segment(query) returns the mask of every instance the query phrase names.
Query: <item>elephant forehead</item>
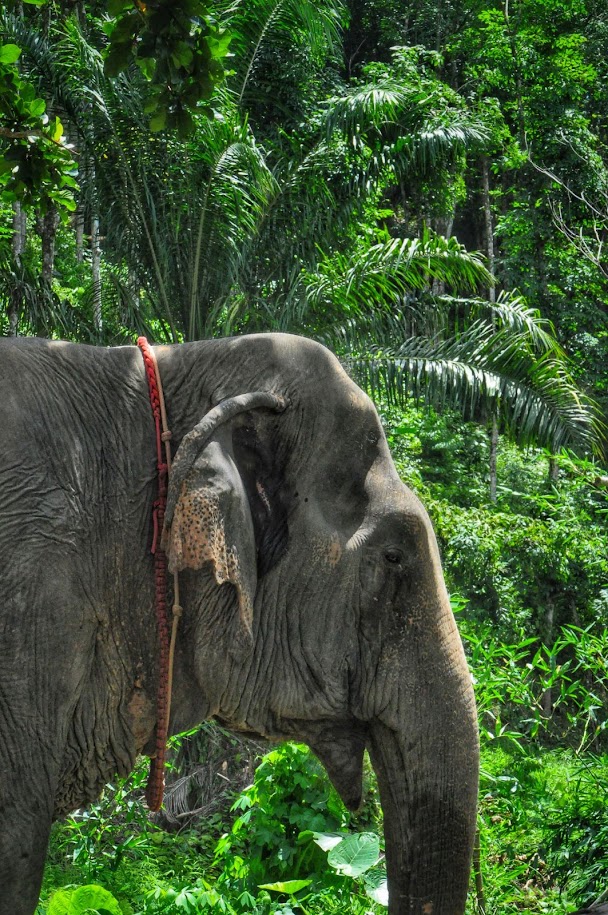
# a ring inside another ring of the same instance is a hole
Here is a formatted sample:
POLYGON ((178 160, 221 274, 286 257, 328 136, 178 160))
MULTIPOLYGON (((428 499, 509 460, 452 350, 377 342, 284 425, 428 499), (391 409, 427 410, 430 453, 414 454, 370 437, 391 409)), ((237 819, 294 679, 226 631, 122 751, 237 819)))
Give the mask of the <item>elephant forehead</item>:
POLYGON ((378 517, 386 518, 386 524, 404 525, 413 532, 430 528, 430 520, 424 506, 416 494, 403 483, 398 474, 386 444, 369 470, 365 482, 365 489, 368 499, 371 513, 378 517))

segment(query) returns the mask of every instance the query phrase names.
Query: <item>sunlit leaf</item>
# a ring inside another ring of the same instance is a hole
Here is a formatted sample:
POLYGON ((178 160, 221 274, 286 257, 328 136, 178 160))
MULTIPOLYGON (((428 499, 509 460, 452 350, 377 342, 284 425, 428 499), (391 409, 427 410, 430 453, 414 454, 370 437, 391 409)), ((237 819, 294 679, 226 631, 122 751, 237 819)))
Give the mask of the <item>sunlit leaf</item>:
POLYGON ((0 63, 9 64, 16 62, 22 53, 21 48, 14 44, 9 44, 11 43, 0 46, 0 63))
POLYGON ((290 895, 294 894, 308 886, 312 883, 312 880, 290 880, 286 881, 281 881, 273 883, 259 885, 259 888, 290 895))
POLYGON ((331 834, 313 833, 315 843, 325 852, 329 851, 341 842, 342 842, 345 836, 331 834))
POLYGON ((379 837, 372 833, 358 833, 346 837, 328 853, 328 862, 336 871, 347 876, 359 877, 376 864, 379 857, 379 837))

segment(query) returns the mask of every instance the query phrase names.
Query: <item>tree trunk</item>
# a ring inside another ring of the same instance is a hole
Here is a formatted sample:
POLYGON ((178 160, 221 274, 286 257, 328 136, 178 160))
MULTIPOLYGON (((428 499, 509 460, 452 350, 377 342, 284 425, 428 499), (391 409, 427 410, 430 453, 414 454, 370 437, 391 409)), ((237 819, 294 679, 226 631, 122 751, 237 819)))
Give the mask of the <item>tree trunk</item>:
POLYGON ((56 237, 57 229, 59 222, 59 216, 55 206, 50 205, 41 222, 42 264, 41 277, 44 285, 50 287, 52 279, 54 265, 56 237))
POLYGON ((498 422, 496 414, 492 415, 492 424, 490 434, 490 456, 489 460, 490 482, 490 501, 495 504, 497 500, 497 458, 499 437, 498 422))
MULTIPOLYGON (((12 252, 17 275, 20 273, 22 255, 25 247, 26 235, 26 217, 19 201, 16 201, 13 206, 13 223, 12 252)), ((18 330, 19 313, 21 304, 20 279, 18 275, 16 284, 11 291, 8 309, 9 331, 9 336, 17 336, 18 330)))
POLYGON ((82 263, 84 258, 84 240, 85 218, 84 209, 81 203, 79 205, 76 212, 75 223, 75 249, 76 259, 78 263, 82 263))
POLYGON ((92 264, 93 292, 93 310, 94 326, 99 334, 102 330, 102 309, 101 286, 101 276, 100 267, 101 253, 99 235, 99 220, 98 216, 94 215, 91 220, 91 242, 92 264))
POLYGON ((559 464, 556 455, 551 455, 549 459, 549 479, 552 484, 557 484, 559 477, 559 464))
MULTIPOLYGON (((486 250, 488 262, 488 270, 493 276, 495 265, 495 255, 493 235, 493 224, 491 207, 490 188, 490 181, 489 160, 487 156, 482 156, 481 161, 483 203, 486 250)), ((488 296, 490 301, 494 303, 496 299, 495 286, 493 281, 489 287, 488 296)))
MULTIPOLYGON (((493 225, 490 198, 490 184, 489 161, 487 156, 482 156, 481 164, 484 220, 488 266, 489 272, 494 275, 495 256, 493 236, 493 225)), ((498 429, 499 405, 497 404, 492 417, 492 427, 490 433, 490 455, 489 460, 490 482, 490 501, 494 504, 497 500, 497 455, 499 438, 498 429)), ((493 279, 488 290, 488 299, 493 305, 496 300, 496 291, 493 279)))
POLYGON ((525 118, 523 98, 523 82, 518 49, 515 32, 513 31, 511 21, 509 9, 509 0, 504 0, 503 12, 513 65, 513 69, 515 85, 515 94, 517 105, 517 112, 519 139, 520 146, 522 150, 527 150, 527 142, 525 118))

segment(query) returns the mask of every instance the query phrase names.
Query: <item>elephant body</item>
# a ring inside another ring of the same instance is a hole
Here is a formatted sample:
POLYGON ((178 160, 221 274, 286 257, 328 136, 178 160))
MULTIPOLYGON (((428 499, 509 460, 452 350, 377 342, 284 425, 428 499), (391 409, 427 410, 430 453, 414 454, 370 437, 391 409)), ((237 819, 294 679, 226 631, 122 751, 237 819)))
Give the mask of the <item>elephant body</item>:
MULTIPOLYGON (((375 408, 325 348, 288 334, 253 336, 156 348, 175 456, 164 539, 171 569, 179 571, 183 614, 177 640, 170 733, 177 733, 213 716, 231 728, 276 739, 298 738, 311 746, 349 807, 360 803, 362 754, 367 747, 377 774, 384 813, 391 915, 463 915, 475 824, 478 756, 476 721, 470 678, 444 586, 434 534, 423 506, 398 479, 375 408), (274 395, 283 406, 279 411, 265 405, 227 411, 222 406, 251 391, 274 395), (224 413, 215 425, 200 421, 216 408, 224 413)), ((108 779, 130 772, 138 754, 153 752, 158 661, 150 523, 157 485, 155 435, 142 356, 134 346, 106 349, 49 341, 2 341, 0 350, 0 915, 32 915, 36 907, 51 821, 95 799, 108 779)))

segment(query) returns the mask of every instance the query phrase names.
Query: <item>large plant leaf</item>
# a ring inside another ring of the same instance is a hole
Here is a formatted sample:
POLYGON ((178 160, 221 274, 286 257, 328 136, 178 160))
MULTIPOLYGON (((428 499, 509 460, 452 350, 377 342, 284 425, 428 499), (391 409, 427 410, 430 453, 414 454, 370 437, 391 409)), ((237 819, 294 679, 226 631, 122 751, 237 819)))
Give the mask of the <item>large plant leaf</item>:
POLYGON ((295 880, 281 881, 273 883, 259 885, 259 888, 290 895, 294 894, 310 885, 313 881, 309 879, 299 880, 293 879, 295 880))
POLYGON ((379 837, 372 833, 359 833, 348 836, 337 845, 331 849, 328 855, 328 863, 338 872, 347 876, 359 877, 376 864, 379 858, 379 837))
POLYGON ((328 852, 343 841, 344 837, 343 835, 329 834, 317 833, 313 833, 314 841, 323 851, 328 852))
POLYGON ((367 895, 377 903, 387 908, 389 903, 388 886, 386 874, 383 870, 378 873, 367 874, 364 879, 365 888, 367 895))
POLYGON ((58 890, 52 897, 49 903, 47 911, 48 915, 83 915, 91 913, 99 913, 99 915, 122 915, 122 911, 115 897, 101 886, 92 884, 76 888, 67 888, 58 890))
POLYGON ((232 85, 240 103, 242 103, 264 47, 284 33, 292 39, 300 33, 304 36, 313 56, 322 56, 338 41, 340 17, 345 7, 343 0, 278 0, 224 0, 219 5, 226 24, 233 33, 232 49, 235 53, 236 67, 232 85))

